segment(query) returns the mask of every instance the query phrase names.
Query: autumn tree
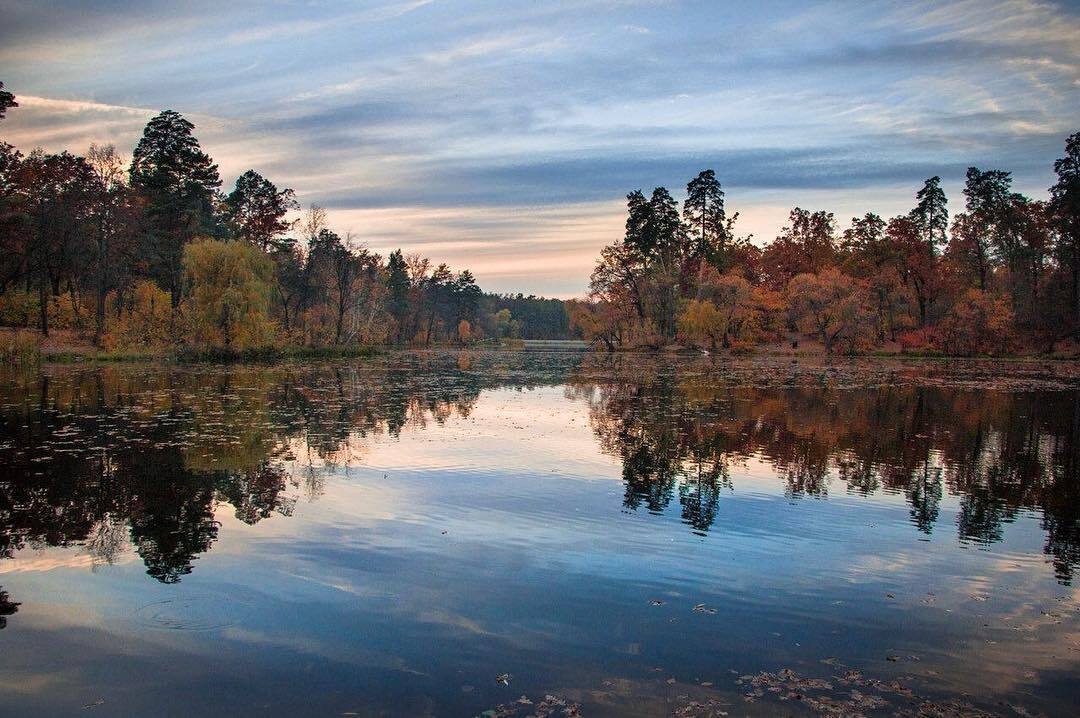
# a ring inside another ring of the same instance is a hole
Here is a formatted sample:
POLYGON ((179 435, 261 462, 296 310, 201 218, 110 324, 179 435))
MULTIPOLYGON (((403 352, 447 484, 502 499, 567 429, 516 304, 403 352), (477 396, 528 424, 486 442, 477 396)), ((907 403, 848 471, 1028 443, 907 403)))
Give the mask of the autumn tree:
POLYGON ((836 255, 835 220, 833 213, 822 211, 811 212, 797 207, 790 212, 788 225, 783 228, 779 236, 763 250, 761 259, 762 271, 767 282, 775 289, 782 289, 790 279, 799 274, 819 272, 833 263, 836 255))
MULTIPOLYGON (((729 348, 733 341, 737 341, 746 336, 757 322, 758 299, 750 282, 736 272, 721 274, 711 267, 703 274, 697 295, 705 302, 712 303, 719 315, 720 344, 724 348, 729 348)), ((698 307, 698 319, 708 319, 708 310, 703 311, 698 307)))
POLYGON ((904 298, 903 291, 904 285, 897 267, 896 256, 897 248, 886 231, 886 223, 881 217, 873 213, 867 213, 861 218, 853 218, 851 227, 843 232, 840 249, 843 258, 842 267, 847 273, 864 281, 874 304, 876 315, 876 339, 882 341, 888 336, 894 339, 898 323, 898 312, 904 298))
POLYGON ((862 333, 870 322, 872 316, 865 306, 865 291, 858 282, 831 267, 818 274, 803 273, 793 278, 786 289, 787 302, 793 319, 805 330, 817 334, 828 353, 832 352, 838 340, 846 340, 852 347, 858 342, 862 333))
POLYGON ((918 312, 917 320, 920 327, 926 325, 930 313, 940 295, 942 284, 939 262, 933 248, 926 240, 916 221, 910 216, 895 217, 888 222, 886 229, 887 240, 891 249, 891 258, 894 263, 893 269, 899 277, 904 286, 909 289, 914 297, 918 312))
POLYGON ((113 145, 101 146, 92 143, 85 157, 97 180, 94 189, 92 216, 93 237, 91 271, 95 304, 94 343, 100 345, 106 329, 106 303, 109 292, 120 289, 130 282, 137 259, 138 232, 141 227, 141 215, 125 182, 124 161, 113 145))
POLYGON ((969 289, 953 306, 943 319, 939 328, 941 348, 951 354, 966 356, 981 354, 1002 354, 1010 350, 1011 325, 1013 321, 1011 309, 1005 300, 978 289, 969 289))
POLYGON ((173 110, 165 110, 149 121, 134 151, 129 171, 131 187, 142 196, 148 221, 149 239, 147 250, 150 274, 171 295, 174 308, 178 306, 181 298, 184 248, 195 236, 208 234, 213 230, 215 193, 221 182, 216 164, 202 150, 193 134, 194 125, 173 110))
POLYGON ((265 254, 250 244, 204 239, 186 245, 183 257, 184 276, 187 299, 186 310, 191 338, 196 344, 234 350, 256 348, 268 345, 273 337, 273 325, 269 318, 270 298, 273 282, 273 264, 265 254))
POLYGON ((690 301, 679 317, 678 326, 680 335, 699 346, 707 346, 714 351, 727 335, 728 322, 723 314, 712 301, 695 299, 690 301))
POLYGON ((77 300, 77 269, 86 263, 88 246, 85 240, 89 233, 94 197, 98 189, 98 179, 85 159, 66 152, 50 155, 36 150, 22 163, 21 174, 28 191, 29 226, 33 240, 26 248, 26 268, 29 277, 34 277, 38 289, 39 329, 44 336, 49 334, 49 298, 58 298, 65 282, 73 297, 77 300))

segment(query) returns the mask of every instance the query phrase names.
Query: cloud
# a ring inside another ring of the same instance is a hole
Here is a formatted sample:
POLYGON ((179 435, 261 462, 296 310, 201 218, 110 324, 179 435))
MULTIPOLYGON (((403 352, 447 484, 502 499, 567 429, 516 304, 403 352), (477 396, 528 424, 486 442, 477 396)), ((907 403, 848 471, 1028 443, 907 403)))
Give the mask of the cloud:
POLYGON ((1018 190, 1041 196, 1050 182, 1050 167, 1080 112, 1080 22, 1074 6, 1029 0, 827 3, 799 7, 777 0, 735 10, 706 3, 615 2, 473 3, 385 0, 375 5, 260 3, 241 0, 224 7, 210 2, 84 5, 71 0, 38 7, 0 1, 6 21, 0 35, 5 84, 26 100, 0 127, 3 137, 23 148, 82 149, 91 141, 108 141, 129 152, 149 115, 170 106, 195 120, 200 141, 219 163, 227 182, 250 166, 296 191, 301 200, 329 206, 333 223, 383 243, 411 245, 461 266, 483 265, 491 283, 518 273, 524 292, 585 287, 596 243, 617 237, 623 197, 632 188, 665 185, 677 191, 698 169, 713 167, 759 237, 771 237, 783 223, 789 206, 811 198, 823 208, 850 208, 856 200, 884 214, 899 208, 927 175, 940 174, 953 197, 969 164, 1013 170, 1018 190), (547 263, 556 232, 584 232, 585 237, 556 274, 519 273, 519 260, 547 263), (502 243, 503 255, 486 250, 502 243))

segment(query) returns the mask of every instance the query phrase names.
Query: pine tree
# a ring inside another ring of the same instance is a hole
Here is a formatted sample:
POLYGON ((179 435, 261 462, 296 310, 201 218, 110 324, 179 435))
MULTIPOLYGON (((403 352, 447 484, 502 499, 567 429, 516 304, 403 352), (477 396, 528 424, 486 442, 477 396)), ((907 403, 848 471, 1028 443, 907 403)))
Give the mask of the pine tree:
POLYGON ((149 121, 134 151, 129 172, 132 187, 145 198, 150 238, 148 259, 152 276, 170 293, 174 308, 180 303, 183 249, 197 235, 211 233, 214 227, 214 203, 216 190, 221 184, 217 167, 203 151, 192 132, 195 126, 173 110, 165 110, 149 121))
POLYGON ((948 216, 946 195, 940 185, 941 179, 937 175, 926 180, 922 189, 917 192, 916 197, 917 203, 910 216, 916 224, 921 234, 933 251, 945 246, 947 239, 948 216))
POLYGON ((687 186, 687 197, 684 203, 682 215, 694 240, 693 255, 723 268, 727 238, 727 227, 724 203, 724 193, 712 169, 701 171, 687 186))

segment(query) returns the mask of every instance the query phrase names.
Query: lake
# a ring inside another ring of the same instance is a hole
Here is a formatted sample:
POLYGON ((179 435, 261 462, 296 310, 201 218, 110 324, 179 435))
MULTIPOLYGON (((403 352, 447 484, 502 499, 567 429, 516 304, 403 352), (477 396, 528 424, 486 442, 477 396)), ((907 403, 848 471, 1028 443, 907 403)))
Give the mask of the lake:
POLYGON ((47 366, 37 372, 3 372, 0 394, 0 716, 400 716, 1077 715, 1080 710, 1080 375, 1072 365, 1022 362, 735 360, 528 351, 481 353, 393 353, 358 361, 266 366, 47 366))

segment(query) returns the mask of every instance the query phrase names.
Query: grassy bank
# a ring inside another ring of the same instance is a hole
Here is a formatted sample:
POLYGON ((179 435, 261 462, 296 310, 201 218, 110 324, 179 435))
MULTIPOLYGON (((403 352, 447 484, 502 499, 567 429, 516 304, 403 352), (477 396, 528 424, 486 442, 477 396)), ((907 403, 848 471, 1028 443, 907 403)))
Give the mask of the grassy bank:
POLYGON ((24 330, 0 330, 0 363, 9 366, 31 366, 43 363, 128 362, 196 363, 269 362, 297 359, 328 359, 366 357, 378 352, 375 347, 358 345, 319 347, 289 346, 238 350, 223 348, 182 347, 153 349, 102 349, 81 337, 64 332, 56 332, 46 338, 35 332, 24 330))

